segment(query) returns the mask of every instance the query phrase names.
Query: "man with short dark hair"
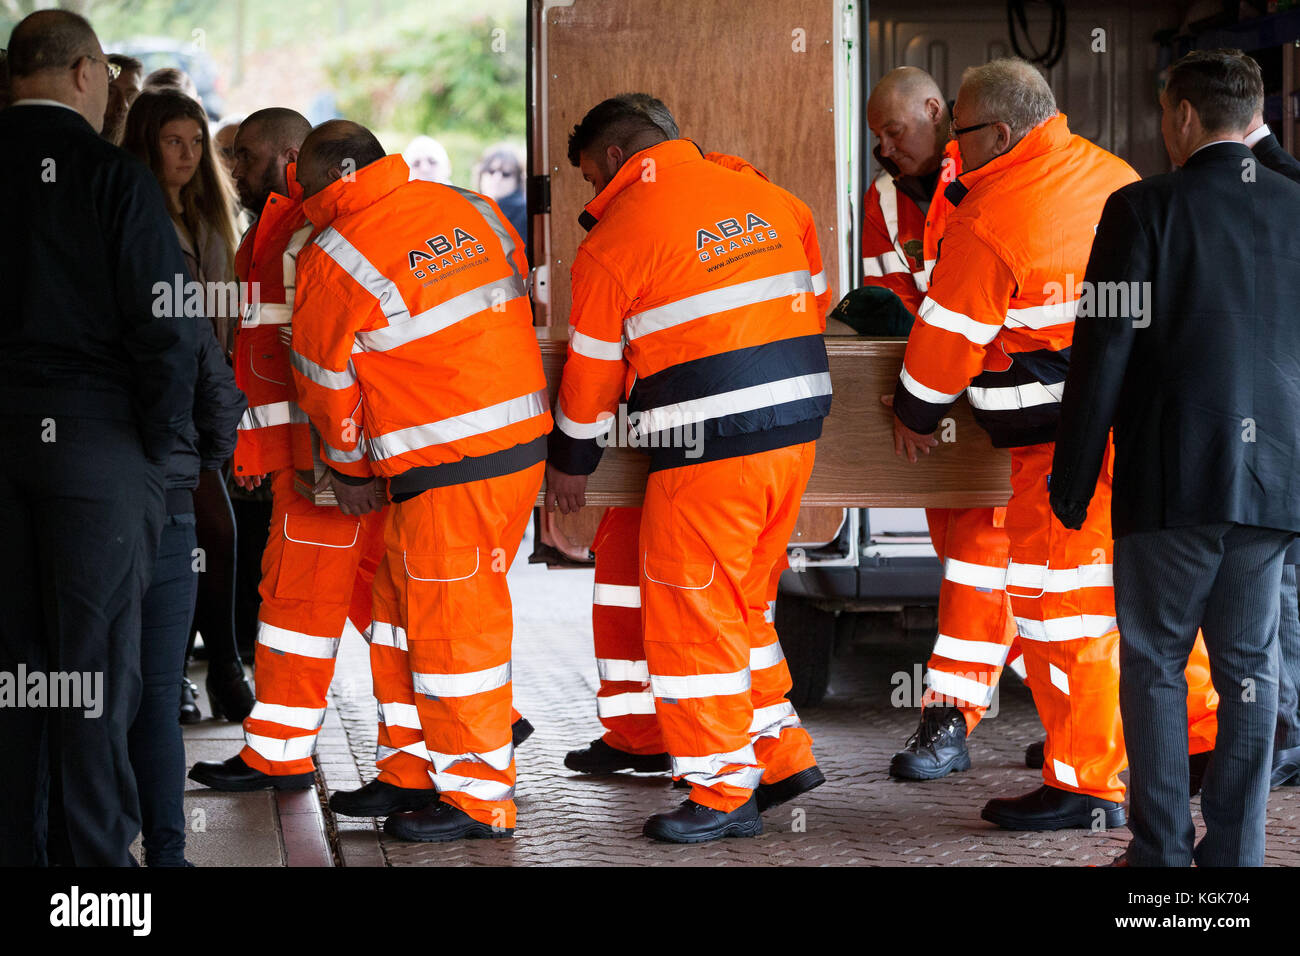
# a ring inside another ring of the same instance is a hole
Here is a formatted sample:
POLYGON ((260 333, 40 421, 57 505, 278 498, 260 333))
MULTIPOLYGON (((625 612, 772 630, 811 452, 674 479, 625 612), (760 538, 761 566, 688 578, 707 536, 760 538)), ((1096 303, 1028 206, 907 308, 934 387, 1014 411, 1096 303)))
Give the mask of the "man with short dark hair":
POLYGON ((1278 685, 1277 632, 1283 555, 1300 528, 1300 490, 1294 472, 1300 449, 1300 286, 1295 266, 1300 260, 1300 186, 1260 164, 1243 141, 1264 88, 1258 66, 1238 50, 1193 52, 1174 64, 1162 96, 1162 133, 1175 171, 1123 187, 1107 200, 1088 263, 1084 289, 1138 289, 1148 302, 1140 321, 1106 308, 1099 293, 1076 324, 1050 489, 1051 507, 1065 527, 1077 527, 1087 511, 1114 428, 1113 516, 1117 615, 1120 627, 1120 701, 1130 766, 1132 839, 1124 857, 1129 866, 1262 866, 1278 685), (1203 779, 1201 808, 1207 833, 1198 845, 1186 795, 1184 668, 1199 626, 1203 632, 1216 687, 1221 691, 1216 749, 1203 779))
POLYGON ((126 117, 131 106, 143 89, 142 80, 143 64, 138 59, 124 54, 116 53, 108 55, 108 62, 118 68, 119 72, 110 84, 108 102, 104 118, 104 126, 101 133, 102 137, 115 145, 121 145, 125 127, 126 117))
POLYGON ((63 10, 42 10, 15 26, 8 45, 16 103, 0 115, 0 204, 9 219, 0 242, 0 284, 9 302, 0 335, 0 427, 7 445, 0 467, 0 574, 6 583, 7 607, 0 619, 0 674, 11 675, 43 675, 101 688, 98 702, 42 699, 30 706, 0 706, 0 865, 131 865, 129 846, 140 829, 140 812, 126 735, 140 702, 140 603, 152 569, 164 515, 164 462, 191 419, 196 374, 194 318, 170 314, 155 289, 172 289, 189 278, 158 184, 146 166, 100 138, 111 73, 94 32, 83 18, 63 10))

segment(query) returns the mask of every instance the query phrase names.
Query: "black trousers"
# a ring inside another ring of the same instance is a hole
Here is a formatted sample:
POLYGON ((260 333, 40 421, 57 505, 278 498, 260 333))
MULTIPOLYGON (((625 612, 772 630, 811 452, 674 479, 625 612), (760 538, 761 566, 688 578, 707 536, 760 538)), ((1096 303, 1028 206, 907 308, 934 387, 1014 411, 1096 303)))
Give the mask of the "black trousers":
POLYGON ((1294 536, 1290 532, 1222 523, 1127 535, 1115 541, 1114 576, 1120 639, 1120 704, 1130 768, 1129 865, 1154 866, 1244 866, 1262 866, 1265 848, 1265 823, 1278 697, 1278 630, 1283 554, 1294 536), (1188 795, 1186 684, 1183 673, 1199 627, 1203 630, 1214 685, 1219 694, 1217 744, 1202 783, 1201 809, 1208 833, 1196 846, 1188 795))
POLYGON ((0 677, 26 674, 24 697, 0 708, 0 865, 131 866, 129 847, 140 828, 140 810, 126 741, 141 695, 140 653, 141 599, 149 580, 164 513, 162 468, 147 462, 134 422, 12 415, 0 419, 8 448, 0 461, 0 570, 8 595, 0 620, 0 677), (37 692, 43 677, 47 692, 43 701, 37 692))

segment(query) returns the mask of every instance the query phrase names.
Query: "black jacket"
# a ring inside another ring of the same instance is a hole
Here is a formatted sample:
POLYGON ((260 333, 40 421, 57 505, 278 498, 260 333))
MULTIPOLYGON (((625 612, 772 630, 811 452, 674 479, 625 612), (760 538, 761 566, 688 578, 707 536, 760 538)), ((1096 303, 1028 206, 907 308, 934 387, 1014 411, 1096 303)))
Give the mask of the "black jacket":
POLYGON ((137 422, 145 455, 161 464, 190 419, 196 379, 194 320, 169 316, 157 302, 157 286, 189 279, 156 179, 142 163, 100 138, 79 114, 59 106, 12 106, 0 114, 0 209, 5 224, 0 233, 0 399, 6 412, 57 417, 111 418, 137 422))
POLYGON ((1110 427, 1114 427, 1113 535, 1225 521, 1300 532, 1300 228, 1300 186, 1257 163, 1244 145, 1225 142, 1200 149, 1179 169, 1122 188, 1107 201, 1089 260, 1084 291, 1107 289, 1099 283, 1152 283, 1145 325, 1104 305, 1111 295, 1094 295, 1091 308, 1080 303, 1050 485, 1052 508, 1066 526, 1077 527, 1095 488, 1110 427))
POLYGON ((1300 161, 1285 150, 1277 139, 1275 135, 1269 133, 1254 144, 1252 150, 1261 163, 1268 168, 1280 173, 1293 181, 1300 182, 1300 161))

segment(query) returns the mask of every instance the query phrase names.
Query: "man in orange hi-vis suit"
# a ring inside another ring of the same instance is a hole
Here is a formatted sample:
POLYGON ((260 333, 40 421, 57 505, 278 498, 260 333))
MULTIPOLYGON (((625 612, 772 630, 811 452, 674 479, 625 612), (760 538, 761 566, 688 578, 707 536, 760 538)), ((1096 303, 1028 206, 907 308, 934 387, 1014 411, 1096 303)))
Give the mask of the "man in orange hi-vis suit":
POLYGON ((366 514, 378 507, 374 495, 377 478, 388 479, 383 558, 374 580, 374 642, 406 650, 404 674, 394 669, 383 678, 404 688, 385 705, 405 719, 390 722, 395 749, 428 763, 423 786, 438 791, 436 803, 386 817, 385 831, 398 838, 430 842, 511 836, 515 825, 511 663, 512 617, 507 575, 540 487, 551 415, 525 282, 523 244, 495 203, 476 193, 416 179, 400 156, 387 156, 371 132, 353 122, 331 121, 311 132, 298 161, 306 214, 319 231, 299 255, 292 353, 300 404, 317 429, 328 478, 344 514, 366 514))
POLYGON ((586 482, 608 441, 628 442, 650 449, 651 461, 640 530, 640 593, 648 675, 673 773, 689 782, 692 795, 677 810, 650 817, 643 832, 654 839, 687 843, 761 833, 760 811, 823 783, 807 733, 785 695, 792 683, 767 611, 773 577, 780 572, 830 398, 830 379, 822 332, 830 295, 807 205, 761 178, 708 161, 690 140, 670 139, 641 113, 615 98, 594 107, 569 136, 569 157, 598 192, 580 217, 589 228, 573 266, 572 333, 548 456, 547 504, 568 511, 583 505, 586 482), (625 417, 631 432, 610 427, 625 417))
POLYGON ((1045 80, 1025 61, 1001 60, 966 71, 952 119, 965 170, 944 194, 953 202, 928 294, 912 332, 894 399, 896 451, 911 458, 937 444, 930 436, 955 399, 966 391, 978 421, 998 446, 1012 448, 1012 495, 1006 510, 1011 555, 1006 580, 1036 707, 1047 731, 1042 787, 1022 797, 989 801, 982 816, 1012 830, 1123 825, 1123 786, 1118 776, 1125 763, 1117 695, 1118 641, 1112 584, 1108 473, 1105 469, 1082 530, 1065 530, 1048 506, 1049 472, 1073 325, 1075 288, 1086 267, 1095 226, 1109 193, 1138 178, 1124 162, 1071 133, 1045 80))

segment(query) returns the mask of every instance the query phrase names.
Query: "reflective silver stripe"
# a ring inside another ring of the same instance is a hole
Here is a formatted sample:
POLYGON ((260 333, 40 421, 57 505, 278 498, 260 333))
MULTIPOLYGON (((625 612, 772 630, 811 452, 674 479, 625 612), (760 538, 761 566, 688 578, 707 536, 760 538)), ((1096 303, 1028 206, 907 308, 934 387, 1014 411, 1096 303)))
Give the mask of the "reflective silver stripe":
POLYGON ((638 609, 641 605, 639 585, 622 585, 604 584, 599 582, 594 584, 593 595, 593 604, 604 606, 612 606, 638 609))
POLYGON ((256 642, 269 649, 311 658, 330 660, 334 659, 337 653, 340 637, 315 636, 278 627, 259 621, 256 642))
POLYGON ((626 693, 604 697, 597 697, 597 712, 600 719, 610 719, 635 715, 652 715, 656 713, 653 693, 648 691, 626 693))
POLYGON ((440 793, 452 792, 465 794, 476 799, 487 801, 505 801, 512 800, 514 796, 514 786, 496 781, 444 773, 431 773, 434 784, 440 793))
POLYGON ((615 421, 612 415, 593 423, 582 423, 576 422, 569 418, 557 404, 554 414, 554 420, 556 425, 563 433, 576 440, 588 440, 599 437, 609 432, 615 421))
POLYGON ((327 708, 296 707, 269 703, 260 700, 255 702, 249 717, 254 720, 263 720, 291 727, 315 731, 321 727, 327 708))
POLYGON ((523 277, 519 273, 513 255, 516 246, 509 229, 493 209, 491 203, 482 195, 454 186, 449 186, 466 200, 471 203, 492 229, 502 247, 506 260, 515 276, 523 284, 523 277))
POLYGON ((1049 662, 1049 678, 1051 683, 1065 695, 1068 696, 1070 692, 1068 676, 1066 672, 1049 662))
POLYGON ((1073 299, 1066 302, 1007 310, 1007 324, 1037 329, 1042 329, 1072 323, 1077 315, 1078 299, 1073 299))
POLYGON ((1049 385, 1038 382, 1027 383, 1019 386, 1012 386, 988 388, 971 386, 967 391, 970 404, 975 408, 994 411, 1009 410, 1038 406, 1060 402, 1065 385, 1063 381, 1049 385))
POLYGON ((371 460, 382 461, 404 453, 490 432, 545 414, 548 410, 548 396, 546 388, 496 404, 427 424, 412 426, 383 434, 370 436, 365 444, 371 460))
POLYGON ((833 389, 829 372, 817 372, 733 390, 644 411, 634 431, 643 436, 659 431, 725 416, 831 394, 833 389))
POLYGON ((720 753, 697 757, 684 757, 672 756, 671 761, 673 775, 678 777, 690 774, 701 774, 714 775, 720 773, 725 767, 733 765, 754 765, 758 763, 752 743, 748 743, 743 747, 728 753, 720 753))
POLYGON ((820 296, 828 290, 828 282, 824 270, 811 277, 812 291, 815 296, 820 296))
POLYGON ((279 303, 251 302, 246 305, 241 323, 244 328, 263 326, 291 325, 293 307, 291 303, 279 303))
POLYGON ((1045 642, 1054 642, 1090 638, 1100 638, 1117 629, 1116 618, 1103 615, 1077 615, 1041 621, 1019 617, 1015 618, 1021 639, 1045 642))
POLYGON ((409 729, 420 730, 421 726, 417 707, 413 704, 402 702, 394 702, 378 701, 378 721, 388 727, 400 727, 409 729))
POLYGON ((1076 772, 1073 767, 1053 758, 1053 772, 1058 782, 1077 788, 1079 786, 1076 772))
POLYGON ((447 754, 429 750, 428 754, 435 768, 435 773, 443 774, 452 766, 461 762, 470 762, 481 763, 501 772, 507 770, 514 758, 514 748, 512 743, 508 743, 502 747, 485 753, 471 752, 456 754, 447 754))
POLYGON ((631 681, 648 682, 650 678, 647 662, 643 660, 597 659, 598 673, 601 681, 631 681))
POLYGON ((933 648, 933 654, 956 661, 1001 666, 1005 661, 1010 646, 992 642, 961 639, 940 633, 933 648))
POLYGON ((371 628, 371 644, 394 647, 402 651, 408 651, 407 637, 405 628, 386 622, 374 621, 371 628))
POLYGON ((377 299, 382 312, 390 325, 409 319, 409 313, 396 284, 379 272, 364 255, 333 227, 328 227, 315 239, 315 245, 340 266, 348 275, 377 299))
POLYGON ((723 785, 727 785, 752 790, 758 786, 761 781, 763 767, 745 767, 729 773, 721 774, 690 773, 683 776, 687 782, 709 788, 713 788, 723 785))
POLYGON ((877 278, 895 274, 906 274, 910 272, 905 261, 898 253, 891 251, 875 257, 864 257, 863 262, 864 277, 877 278))
POLYGON ((291 363, 296 371, 315 384, 327 389, 336 390, 347 389, 357 384, 357 378, 350 358, 347 368, 340 372, 328 370, 291 349, 290 356, 291 363))
POLYGON ((376 746, 376 764, 399 753, 407 753, 423 760, 428 760, 428 753, 423 741, 417 741, 398 748, 389 747, 381 744, 376 746))
POLYGON ((436 674, 413 672, 412 676, 415 692, 435 698, 454 697, 465 697, 497 689, 511 683, 511 663, 507 663, 479 671, 457 674, 436 674))
POLYGON ((768 645, 757 647, 752 647, 750 651, 750 672, 768 668, 778 665, 785 659, 780 643, 776 641, 768 645))
POLYGON ((904 365, 900 373, 900 380, 906 391, 922 401, 932 404, 947 404, 953 402, 961 395, 965 388, 956 393, 948 394, 932 389, 916 380, 904 365))
POLYGON ((306 423, 309 419, 294 402, 285 401, 248 407, 241 418, 237 428, 242 432, 294 423, 306 423))
POLYGON ((1085 588, 1113 587, 1113 564, 1090 564, 1069 568, 1053 569, 1040 565, 1026 564, 1011 562, 1006 577, 1007 584, 1014 587, 1040 591, 1044 593, 1064 593, 1085 588))
POLYGON ((812 281, 807 269, 739 283, 690 296, 628 317, 624 324, 625 334, 628 341, 659 331, 722 312, 813 291, 812 281))
POLYGON ((1006 582, 1007 570, 1005 566, 991 566, 961 561, 953 558, 946 558, 944 566, 944 579, 955 583, 972 587, 999 590, 1003 589, 1006 582))
POLYGON ((592 337, 573 329, 570 337, 569 344, 574 353, 593 359, 612 361, 622 361, 624 350, 622 341, 613 342, 592 337))
POLYGON ((774 623, 776 601, 774 600, 768 602, 767 607, 764 613, 764 620, 768 623, 774 623))
POLYGON ((992 686, 972 679, 931 669, 926 672, 925 681, 932 691, 943 697, 963 701, 976 706, 985 707, 990 705, 994 691, 992 686))
POLYGON ((1001 323, 996 325, 980 322, 964 314, 947 309, 928 296, 923 302, 917 316, 928 325, 959 334, 973 344, 984 346, 992 342, 1002 327, 1001 323))
POLYGON ((317 736, 312 734, 281 739, 244 732, 245 744, 265 759, 272 762, 285 762, 309 758, 315 751, 317 736))
POLYGON ((748 692, 751 686, 750 671, 747 667, 741 670, 729 673, 680 676, 672 676, 650 675, 652 690, 655 698, 676 699, 688 699, 744 693, 748 692))
POLYGON ((419 314, 387 327, 356 333, 356 342, 362 351, 387 351, 440 332, 468 318, 504 303, 527 295, 522 282, 516 275, 490 282, 449 299, 419 314))
POLYGON ((1019 676, 1023 681, 1027 676, 1027 670, 1024 664, 1023 653, 1008 662, 1007 667, 1019 676))
POLYGON ((358 441, 357 447, 350 451, 339 450, 328 444, 323 438, 318 438, 322 457, 337 463, 349 463, 364 460, 368 455, 363 441, 358 441))
POLYGON ((762 708, 756 708, 748 731, 752 739, 779 736, 783 729, 801 726, 801 722, 796 713, 793 705, 788 700, 781 703, 762 708))

